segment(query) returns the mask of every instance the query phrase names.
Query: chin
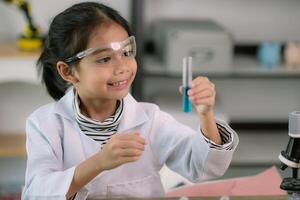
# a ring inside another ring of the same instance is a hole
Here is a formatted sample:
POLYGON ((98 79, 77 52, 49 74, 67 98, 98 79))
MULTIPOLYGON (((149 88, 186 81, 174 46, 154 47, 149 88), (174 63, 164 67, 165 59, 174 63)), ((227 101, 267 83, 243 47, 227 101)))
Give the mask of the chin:
POLYGON ((115 95, 114 94, 114 98, 118 100, 122 99, 128 95, 129 91, 125 91, 127 92, 123 92, 119 94, 115 95))

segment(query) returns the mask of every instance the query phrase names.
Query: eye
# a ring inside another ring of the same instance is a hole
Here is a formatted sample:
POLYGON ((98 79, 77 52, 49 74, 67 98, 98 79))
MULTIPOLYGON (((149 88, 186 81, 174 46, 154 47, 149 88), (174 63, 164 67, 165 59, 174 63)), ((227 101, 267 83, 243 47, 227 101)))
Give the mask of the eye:
POLYGON ((101 64, 105 64, 109 62, 111 59, 111 57, 108 56, 104 57, 103 57, 99 59, 98 58, 96 62, 101 64))
POLYGON ((133 55, 133 51, 129 50, 125 50, 123 53, 124 56, 127 57, 132 57, 133 55))

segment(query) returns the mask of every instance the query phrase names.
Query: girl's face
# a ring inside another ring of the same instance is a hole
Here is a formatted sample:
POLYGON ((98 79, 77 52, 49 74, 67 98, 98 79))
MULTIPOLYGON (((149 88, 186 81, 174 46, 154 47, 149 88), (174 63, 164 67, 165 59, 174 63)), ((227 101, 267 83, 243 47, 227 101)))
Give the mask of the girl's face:
MULTIPOLYGON (((110 49, 100 51, 83 58, 80 62, 79 66, 75 72, 75 76, 78 80, 74 85, 78 92, 81 98, 99 101, 116 100, 121 99, 126 96, 135 77, 137 69, 137 64, 135 58, 121 51, 114 51, 110 49)), ((87 49, 92 48, 104 47, 114 42, 121 42, 125 40, 129 37, 125 29, 121 26, 113 22, 110 22, 97 27, 91 34, 88 42, 87 49)))

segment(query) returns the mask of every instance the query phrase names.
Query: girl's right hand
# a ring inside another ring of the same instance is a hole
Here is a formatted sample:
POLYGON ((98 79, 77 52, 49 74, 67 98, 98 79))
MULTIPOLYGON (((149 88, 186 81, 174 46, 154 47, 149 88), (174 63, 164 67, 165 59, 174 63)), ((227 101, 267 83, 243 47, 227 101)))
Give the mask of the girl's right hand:
POLYGON ((103 147, 101 151, 99 152, 100 162, 99 164, 102 170, 109 170, 117 167, 125 163, 133 162, 138 160, 141 156, 145 148, 146 143, 145 139, 141 137, 139 133, 136 132, 132 133, 119 134, 115 134, 103 147))

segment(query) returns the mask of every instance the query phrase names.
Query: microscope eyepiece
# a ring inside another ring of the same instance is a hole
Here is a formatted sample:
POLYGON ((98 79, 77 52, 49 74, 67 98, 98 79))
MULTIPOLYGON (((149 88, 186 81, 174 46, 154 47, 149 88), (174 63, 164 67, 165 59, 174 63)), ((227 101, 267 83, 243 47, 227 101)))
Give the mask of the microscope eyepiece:
POLYGON ((300 111, 294 111, 289 114, 289 136, 295 138, 300 138, 300 111))
MULTIPOLYGON (((295 111, 290 113, 289 114, 289 132, 288 134, 290 137, 288 144, 285 151, 282 151, 279 156, 279 160, 284 164, 289 167, 294 168, 300 168, 300 111, 295 111)), ((281 168, 285 169, 287 167, 283 167, 281 168)))

